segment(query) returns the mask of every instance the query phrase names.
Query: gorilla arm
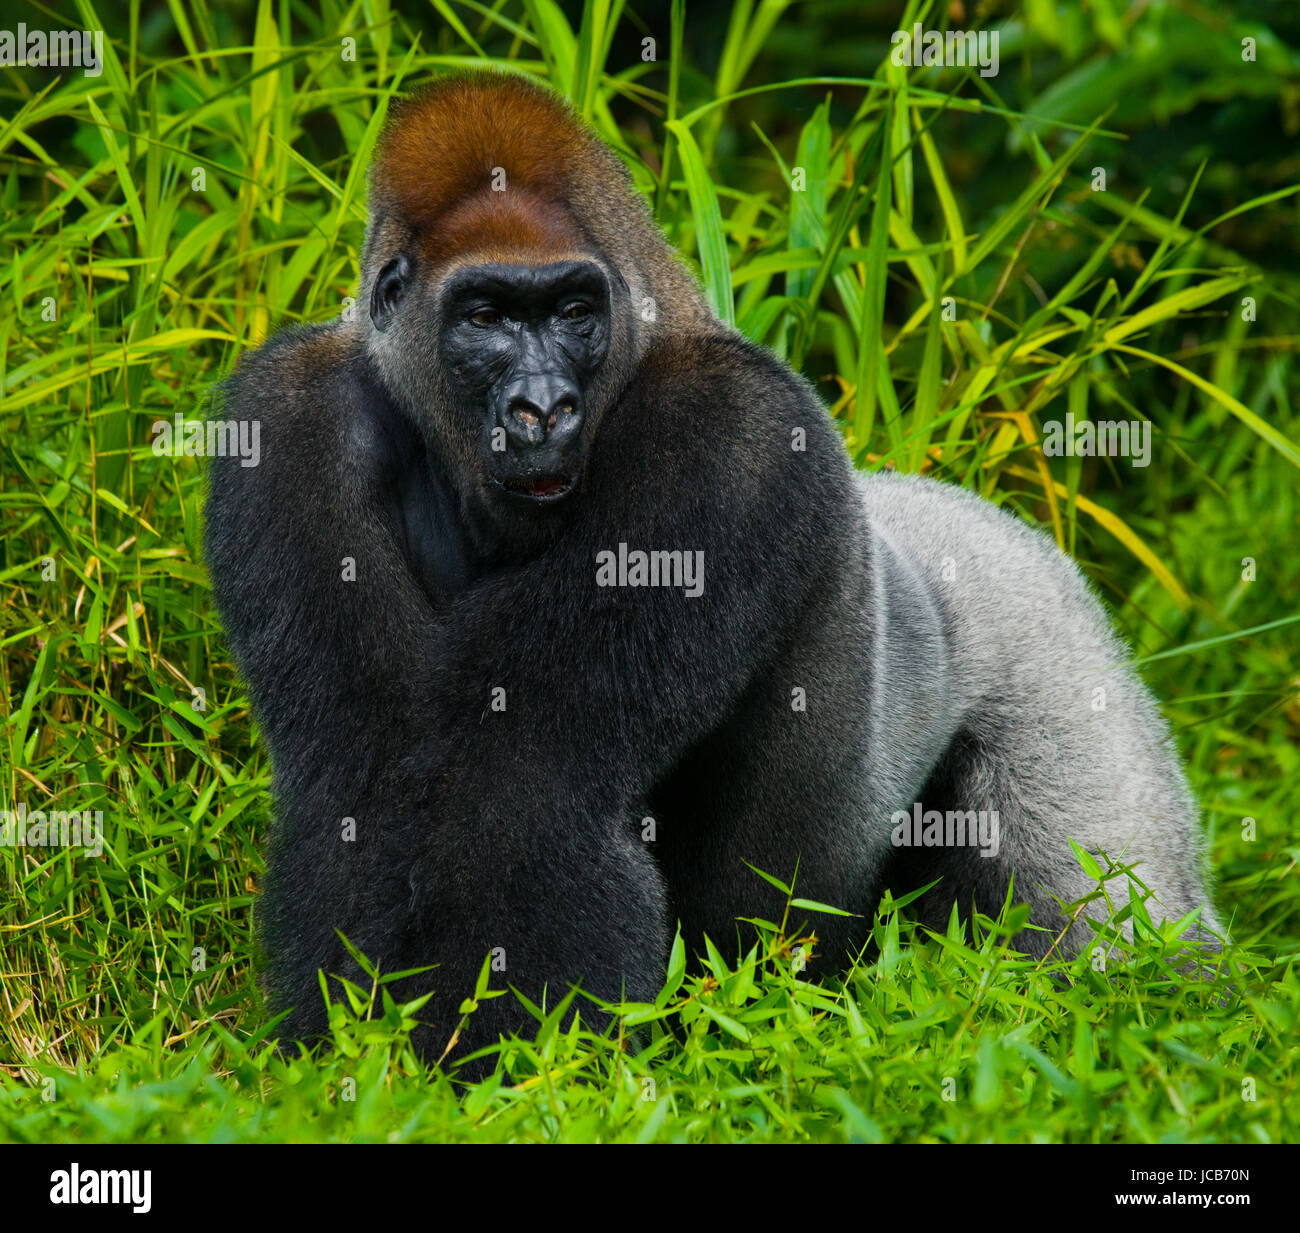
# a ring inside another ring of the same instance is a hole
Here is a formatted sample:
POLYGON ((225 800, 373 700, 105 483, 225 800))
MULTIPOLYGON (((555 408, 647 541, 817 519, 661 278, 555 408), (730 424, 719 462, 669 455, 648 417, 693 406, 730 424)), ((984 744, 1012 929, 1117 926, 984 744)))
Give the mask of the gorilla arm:
POLYGON ((274 1008, 294 1008, 285 1031, 301 1039, 327 1027, 316 971, 357 973, 334 931, 340 930, 391 970, 390 956, 373 947, 373 937, 401 897, 411 856, 401 820, 412 816, 411 783, 402 778, 402 757, 428 717, 412 680, 437 655, 435 611, 399 552, 400 518, 392 495, 399 481, 400 424, 363 359, 335 328, 287 331, 244 360, 225 388, 226 414, 261 422, 261 465, 245 469, 236 458, 213 458, 205 512, 204 551, 227 636, 273 758, 275 803, 267 873, 255 913, 274 1008))
POLYGON ((851 483, 843 450, 806 387, 736 342, 693 343, 689 354, 652 353, 630 395, 601 423, 574 523, 540 556, 475 583, 449 606, 436 672, 427 678, 436 735, 423 759, 440 750, 426 856, 414 866, 407 961, 437 953, 458 997, 466 995, 487 947, 504 946, 507 980, 535 999, 548 982, 552 1001, 581 975, 585 988, 606 998, 650 999, 659 987, 671 929, 660 873, 640 833, 645 797, 690 745, 723 723, 755 672, 773 656, 836 555, 825 501, 790 499, 809 464, 851 483), (597 582, 597 553, 640 549, 703 554, 703 593, 689 597, 681 587, 602 587, 597 582), (807 422, 812 453, 792 454, 790 426, 807 422))

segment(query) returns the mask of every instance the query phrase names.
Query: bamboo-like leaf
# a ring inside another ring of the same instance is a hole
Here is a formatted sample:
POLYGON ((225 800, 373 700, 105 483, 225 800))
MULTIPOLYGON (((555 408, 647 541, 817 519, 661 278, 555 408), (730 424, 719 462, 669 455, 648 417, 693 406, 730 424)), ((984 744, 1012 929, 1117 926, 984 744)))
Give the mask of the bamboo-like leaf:
POLYGON ((1148 351, 1125 345, 1117 345, 1112 349, 1136 356, 1162 366, 1188 381, 1229 411, 1294 465, 1300 468, 1300 447, 1231 395, 1192 371, 1167 358, 1148 351))
POLYGON ((939 201, 952 254, 952 269, 964 269, 967 263, 967 250, 964 227, 959 206, 941 161, 934 141, 928 130, 922 130, 919 135, 921 148, 932 183, 939 201))
POLYGON ((1118 342, 1153 325, 1212 302, 1254 281, 1248 275, 1229 275, 1209 280, 1176 292, 1110 328, 1103 336, 1106 344, 1112 346, 1118 342))
MULTIPOLYGON (((877 133, 881 143, 870 229, 858 344, 854 433, 860 444, 869 440, 874 421, 878 388, 882 374, 889 374, 883 336, 883 318, 887 265, 885 255, 887 246, 892 187, 889 120, 887 112, 881 119, 877 133)), ((897 417, 890 422, 892 444, 897 448, 901 443, 897 417)))
POLYGON ((1064 151, 1052 164, 1050 168, 1027 186, 1010 205, 1003 210, 994 223, 969 253, 965 264, 954 271, 953 280, 963 276, 978 267, 998 246, 1013 229, 1027 219, 1038 202, 1052 192, 1065 170, 1092 138, 1100 122, 1092 126, 1064 151))
POLYGON ((107 150, 109 160, 120 187, 137 236, 139 249, 142 253, 147 251, 147 229, 143 207, 133 177, 109 120, 92 97, 86 97, 87 106, 96 123, 107 150))
POLYGON ((696 236, 706 293, 715 312, 725 323, 734 324, 734 304, 730 273, 730 265, 717 195, 693 135, 684 123, 675 120, 669 126, 674 133, 682 163, 696 229, 696 236))

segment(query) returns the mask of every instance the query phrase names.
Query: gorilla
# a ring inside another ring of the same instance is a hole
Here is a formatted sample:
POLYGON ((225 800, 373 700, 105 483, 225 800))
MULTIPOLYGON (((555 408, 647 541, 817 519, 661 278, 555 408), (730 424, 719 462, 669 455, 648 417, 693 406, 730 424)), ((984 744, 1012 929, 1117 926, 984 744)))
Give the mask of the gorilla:
MULTIPOLYGON (((927 479, 856 473, 830 416, 802 376, 718 320, 635 191, 625 167, 557 97, 516 75, 485 71, 440 79, 389 117, 372 168, 359 311, 331 324, 286 330, 244 359, 223 387, 224 415, 261 423, 261 465, 214 459, 205 514, 205 548, 217 606, 273 761, 275 810, 257 926, 271 995, 293 1039, 315 1039, 328 1027, 317 972, 358 977, 340 934, 387 972, 433 968, 399 982, 398 992, 433 992, 414 1040, 426 1057, 441 1058, 489 953, 511 987, 552 1004, 574 985, 605 1000, 652 1000, 678 923, 690 950, 735 943, 739 916, 780 916, 782 897, 749 867, 797 880, 796 893, 855 914, 818 917, 809 974, 835 971, 865 945, 878 895, 935 885, 913 905, 922 921, 942 929, 954 904, 996 915, 1009 889, 1032 910, 1016 945, 1034 955, 1083 947, 1094 932, 1062 906, 1095 891, 1067 842, 1133 866, 1162 913, 1218 929, 1198 868, 1197 811, 1163 720, 1077 567, 1045 536, 968 492, 927 479)), ((509 995, 484 1002, 469 1024, 459 1055, 525 1025, 524 1009, 509 995)))

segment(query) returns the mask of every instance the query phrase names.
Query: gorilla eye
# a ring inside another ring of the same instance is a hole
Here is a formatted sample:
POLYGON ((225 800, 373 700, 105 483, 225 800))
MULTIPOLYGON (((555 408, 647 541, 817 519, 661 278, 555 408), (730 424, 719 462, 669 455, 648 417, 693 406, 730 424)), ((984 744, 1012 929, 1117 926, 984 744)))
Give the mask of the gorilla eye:
POLYGON ((591 310, 590 306, 583 302, 579 301, 571 304, 562 309, 560 315, 563 319, 574 320, 585 318, 591 314, 591 310))
POLYGON ((476 326, 489 327, 499 324, 501 320, 501 315, 496 309, 484 307, 476 310, 470 315, 470 319, 476 326))

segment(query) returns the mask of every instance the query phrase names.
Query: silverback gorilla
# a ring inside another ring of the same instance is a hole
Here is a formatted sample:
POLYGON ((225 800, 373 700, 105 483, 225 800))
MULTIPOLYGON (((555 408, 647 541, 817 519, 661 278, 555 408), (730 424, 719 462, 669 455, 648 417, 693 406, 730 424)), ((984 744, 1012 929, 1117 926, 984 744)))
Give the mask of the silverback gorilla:
MULTIPOLYGON (((1078 570, 1047 538, 968 492, 925 479, 855 473, 837 430, 804 378, 718 320, 652 220, 622 164, 557 98, 516 76, 483 73, 440 80, 389 119, 374 163, 357 319, 284 331, 244 360, 224 388, 225 415, 261 422, 261 465, 214 460, 206 509, 206 552, 220 613, 273 758, 276 806, 258 923, 270 990, 292 1038, 312 1039, 327 1027, 317 972, 357 975, 339 932, 388 972, 437 965, 397 992, 435 991, 415 1040, 426 1056, 440 1057, 488 952, 503 956, 506 981, 537 1002, 580 986, 603 999, 652 999, 677 921, 690 948, 734 944, 740 915, 780 915, 775 892, 746 866, 797 879, 797 893, 859 915, 815 918, 819 944, 810 971, 833 970, 864 945, 879 892, 939 884, 916 903, 921 920, 942 927, 954 902, 996 915, 1010 879, 1033 913, 1018 945, 1040 955, 1069 923, 1060 908, 1092 891, 1066 840, 1135 866, 1169 918, 1203 905, 1203 924, 1217 929, 1198 871, 1196 810, 1162 719, 1078 570)), ((510 995, 483 1003, 463 1044, 474 1049, 525 1023, 510 995)), ((1075 950, 1093 935, 1080 918, 1063 941, 1075 950)))

